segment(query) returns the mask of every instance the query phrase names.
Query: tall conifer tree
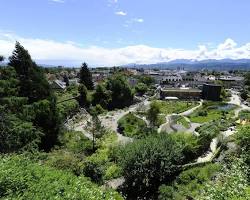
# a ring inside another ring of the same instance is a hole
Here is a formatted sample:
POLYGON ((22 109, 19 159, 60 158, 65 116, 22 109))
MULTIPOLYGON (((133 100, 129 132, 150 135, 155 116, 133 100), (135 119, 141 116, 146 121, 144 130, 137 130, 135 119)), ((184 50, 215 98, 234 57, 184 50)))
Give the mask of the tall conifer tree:
POLYGON ((87 64, 85 63, 83 63, 81 67, 80 74, 80 83, 85 85, 86 86, 88 90, 92 90, 94 87, 94 85, 92 79, 92 75, 88 68, 87 64))

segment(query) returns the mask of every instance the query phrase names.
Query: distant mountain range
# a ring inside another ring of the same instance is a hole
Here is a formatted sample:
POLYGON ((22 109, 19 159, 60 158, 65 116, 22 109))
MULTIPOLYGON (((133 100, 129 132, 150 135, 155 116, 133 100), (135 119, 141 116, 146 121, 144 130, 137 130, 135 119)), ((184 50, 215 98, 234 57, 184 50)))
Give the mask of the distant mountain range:
POLYGON ((168 62, 164 62, 152 64, 132 64, 124 65, 124 67, 128 67, 132 68, 134 67, 139 68, 143 68, 150 69, 148 68, 168 69, 178 69, 178 68, 187 70, 189 71, 206 69, 209 70, 214 70, 218 71, 225 70, 250 70, 250 59, 240 59, 236 60, 230 59, 225 59, 217 60, 213 59, 197 61, 198 60, 178 59, 177 60, 173 60, 168 62))
MULTIPOLYGON (((230 59, 223 59, 219 60, 213 59, 203 60, 197 61, 199 60, 180 59, 176 59, 178 60, 173 60, 168 62, 164 62, 148 64, 139 64, 133 63, 119 66, 121 67, 136 68, 154 69, 152 68, 165 69, 183 69, 188 71, 192 71, 203 70, 203 69, 220 71, 225 70, 250 70, 250 59, 236 59, 238 60, 230 59)), ((51 61, 41 60, 36 60, 37 64, 44 67, 58 67, 57 63, 63 63, 60 65, 67 67, 80 67, 80 64, 76 64, 72 61, 58 60, 51 61)), ((0 66, 8 64, 6 62, 4 63, 0 63, 0 66)))

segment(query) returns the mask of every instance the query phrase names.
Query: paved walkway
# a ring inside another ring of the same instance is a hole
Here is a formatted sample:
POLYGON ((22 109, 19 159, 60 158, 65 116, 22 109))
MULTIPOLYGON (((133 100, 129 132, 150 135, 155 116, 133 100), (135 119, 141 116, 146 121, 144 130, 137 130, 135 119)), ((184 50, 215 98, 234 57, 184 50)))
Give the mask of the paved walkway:
MULTIPOLYGON (((187 117, 187 116, 191 115, 194 111, 201 107, 203 103, 202 99, 199 103, 199 105, 192 108, 188 110, 178 114, 174 113, 167 115, 166 115, 165 119, 166 117, 166 122, 164 124, 160 125, 160 127, 158 129, 158 133, 163 132, 164 132, 164 131, 169 133, 174 132, 173 128, 171 128, 171 125, 172 119, 170 118, 177 115, 182 116, 189 120, 187 117)), ((190 128, 188 128, 185 132, 198 134, 195 131, 196 128, 200 126, 200 124, 196 123, 190 123, 190 128)))
MULTIPOLYGON (((217 150, 218 140, 219 142, 219 137, 222 135, 224 139, 225 139, 232 135, 236 133, 235 127, 230 127, 225 131, 221 132, 220 135, 213 139, 210 145, 210 150, 204 155, 206 156, 202 156, 197 159, 197 163, 208 162, 212 160, 217 150)), ((239 114, 240 111, 245 110, 249 110, 250 112, 250 107, 246 106, 247 105, 242 104, 242 102, 238 94, 235 93, 237 92, 231 91, 232 93, 232 95, 229 102, 227 103, 232 104, 239 106, 239 108, 235 110, 235 114, 234 118, 237 118, 239 114)))

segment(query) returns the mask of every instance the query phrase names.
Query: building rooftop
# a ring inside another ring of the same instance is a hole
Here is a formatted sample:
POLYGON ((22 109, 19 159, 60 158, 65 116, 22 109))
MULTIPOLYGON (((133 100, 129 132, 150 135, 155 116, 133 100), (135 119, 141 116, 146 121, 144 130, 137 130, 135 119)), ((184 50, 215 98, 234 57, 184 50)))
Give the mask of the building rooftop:
POLYGON ((166 92, 170 91, 168 92, 201 92, 201 90, 200 89, 192 88, 166 88, 162 89, 162 91, 166 92))

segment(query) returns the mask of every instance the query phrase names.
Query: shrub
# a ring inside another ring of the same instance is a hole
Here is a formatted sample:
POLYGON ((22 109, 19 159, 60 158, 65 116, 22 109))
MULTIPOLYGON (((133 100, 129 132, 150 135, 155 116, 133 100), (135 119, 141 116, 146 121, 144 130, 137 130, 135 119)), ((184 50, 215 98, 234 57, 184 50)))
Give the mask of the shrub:
POLYGON ((58 199, 67 199, 72 200, 76 199, 101 200, 108 199, 106 200, 115 199, 119 200, 123 199, 120 195, 115 192, 111 190, 104 190, 99 188, 84 177, 83 176, 77 177, 72 174, 68 172, 63 171, 54 169, 34 163, 27 159, 22 156, 13 156, 9 157, 0 157, 0 198, 7 199, 45 199, 49 200, 58 199))
POLYGON ((161 184, 167 182, 171 182, 181 170, 181 165, 185 163, 188 159, 185 157, 185 153, 190 151, 188 146, 177 136, 162 134, 158 134, 156 135, 147 137, 147 138, 139 140, 127 145, 121 149, 119 160, 121 165, 123 169, 123 174, 125 178, 125 182, 123 190, 126 194, 128 198, 133 197, 148 198, 153 196, 151 195, 155 195, 158 188, 161 184))
POLYGON ((119 131, 125 135, 129 137, 139 137, 144 134, 143 129, 147 128, 146 127, 146 123, 141 119, 135 116, 134 114, 130 113, 119 119, 118 124, 119 131))
POLYGON ((196 199, 196 197, 201 194, 200 193, 202 189, 207 182, 211 180, 220 169, 220 165, 216 164, 209 164, 204 166, 192 168, 182 172, 178 177, 172 186, 163 185, 159 187, 159 200, 176 199, 184 200, 189 199, 196 199))
POLYGON ((223 200, 227 199, 232 200, 240 199, 245 200, 249 199, 249 192, 248 179, 247 175, 249 171, 249 167, 244 161, 242 158, 238 158, 234 157, 227 163, 224 163, 224 165, 219 174, 216 176, 214 180, 205 185, 205 187, 202 191, 200 196, 195 199, 202 200, 206 200, 210 199, 217 200, 223 200))
POLYGON ((105 172, 104 179, 107 180, 108 180, 120 177, 121 175, 121 171, 122 171, 121 167, 115 164, 113 164, 109 166, 105 172))

